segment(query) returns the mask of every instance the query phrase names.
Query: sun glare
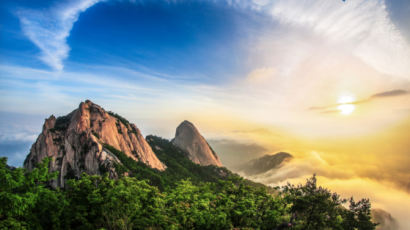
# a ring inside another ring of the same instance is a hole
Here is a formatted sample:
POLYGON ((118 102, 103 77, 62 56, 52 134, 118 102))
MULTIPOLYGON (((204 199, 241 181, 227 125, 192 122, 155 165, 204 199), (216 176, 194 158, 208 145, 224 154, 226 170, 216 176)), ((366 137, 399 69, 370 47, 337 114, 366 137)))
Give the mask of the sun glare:
POLYGON ((343 116, 344 115, 349 115, 355 110, 355 106, 356 105, 352 104, 355 100, 355 99, 353 96, 349 95, 345 95, 340 97, 339 96, 338 103, 341 104, 337 106, 337 108, 343 116))
POLYGON ((355 105, 351 104, 344 104, 340 105, 336 108, 341 111, 339 112, 344 115, 348 115, 352 113, 355 109, 355 105))
POLYGON ((339 97, 338 102, 340 104, 345 104, 352 103, 355 99, 354 97, 349 95, 347 95, 339 97))

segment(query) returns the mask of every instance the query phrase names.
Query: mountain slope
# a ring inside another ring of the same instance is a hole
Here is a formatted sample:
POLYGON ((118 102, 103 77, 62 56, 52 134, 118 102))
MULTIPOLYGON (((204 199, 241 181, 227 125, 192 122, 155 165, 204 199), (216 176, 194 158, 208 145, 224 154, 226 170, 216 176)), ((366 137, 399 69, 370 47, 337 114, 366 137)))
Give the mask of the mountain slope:
POLYGON ((212 149, 208 143, 205 139, 199 132, 197 128, 190 122, 185 120, 177 127, 175 137, 172 141, 172 143, 187 153, 188 158, 195 163, 204 166, 208 165, 223 166, 219 159, 217 155, 212 149))
POLYGON ((122 151, 129 157, 135 161, 139 161, 157 170, 165 170, 166 166, 159 160, 143 137, 140 131, 134 124, 130 124, 127 120, 114 113, 107 112, 99 106, 88 100, 79 104, 79 108, 73 111, 68 115, 56 118, 52 115, 44 123, 42 132, 33 145, 24 163, 24 167, 30 170, 38 163, 42 161, 45 157, 51 157, 50 167, 51 171, 58 171, 60 174, 54 185, 63 186, 66 178, 78 177, 84 172, 91 174, 100 174, 103 172, 109 172, 110 177, 118 177, 117 172, 115 170, 115 165, 120 163, 119 159, 112 153, 104 147, 105 143, 122 151))
POLYGON ((160 160, 167 165, 167 169, 163 171, 154 170, 139 162, 136 162, 131 159, 126 157, 122 152, 110 147, 106 147, 120 159, 124 167, 122 170, 128 172, 129 176, 141 179, 147 179, 151 185, 155 185, 161 189, 172 186, 177 182, 184 179, 188 179, 195 184, 202 182, 213 182, 233 176, 234 174, 225 168, 212 165, 202 166, 193 162, 186 157, 186 153, 178 147, 173 144, 168 140, 155 136, 149 135, 146 139, 160 160))
POLYGON ((253 187, 266 189, 273 194, 275 190, 262 184, 251 181, 243 178, 224 167, 220 167, 213 165, 202 166, 193 162, 187 157, 185 152, 168 140, 163 138, 151 135, 149 135, 145 138, 160 160, 167 165, 166 170, 162 171, 155 170, 140 162, 136 162, 120 151, 111 146, 104 146, 120 159, 122 165, 117 165, 117 170, 121 175, 124 171, 131 177, 135 177, 139 179, 148 180, 149 184, 157 187, 161 190, 174 187, 179 182, 182 180, 189 180, 194 184, 200 184, 204 182, 216 182, 223 180, 237 181, 239 183, 243 183, 253 187))

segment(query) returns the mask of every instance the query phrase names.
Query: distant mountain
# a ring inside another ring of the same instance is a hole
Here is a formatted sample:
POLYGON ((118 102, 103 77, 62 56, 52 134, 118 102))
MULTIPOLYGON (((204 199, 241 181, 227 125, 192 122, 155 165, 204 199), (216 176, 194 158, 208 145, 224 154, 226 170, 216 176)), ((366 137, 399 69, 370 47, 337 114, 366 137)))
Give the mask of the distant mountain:
POLYGON ((376 228, 376 230, 398 230, 399 228, 399 226, 396 220, 392 217, 390 213, 386 212, 385 210, 379 209, 372 209, 371 211, 371 215, 374 222, 379 224, 376 228))
POLYGON ((159 170, 165 170, 166 166, 159 160, 136 126, 117 114, 111 112, 107 112, 99 106, 88 100, 81 103, 78 108, 67 115, 56 118, 52 115, 44 123, 42 132, 32 146, 29 154, 24 163, 24 167, 30 170, 38 163, 42 161, 45 157, 51 157, 50 167, 51 171, 57 171, 60 173, 58 179, 54 183, 55 186, 64 186, 65 179, 69 178, 78 177, 84 172, 91 174, 101 174, 107 171, 113 179, 118 176, 114 166, 121 163, 117 156, 105 147, 108 145, 123 152, 128 157, 134 160, 145 164, 152 168, 159 170))
POLYGON ((172 141, 173 144, 180 148, 187 153, 188 158, 193 162, 203 166, 212 165, 218 166, 222 166, 222 164, 219 159, 219 158, 202 135, 200 134, 198 130, 190 121, 184 121, 177 127, 175 137, 172 141))
POLYGON ((265 155, 259 158, 250 161, 238 167, 237 166, 237 170, 242 172, 249 176, 260 174, 264 173, 272 169, 275 169, 280 167, 284 164, 292 159, 294 157, 290 154, 285 152, 280 152, 273 155, 265 155))

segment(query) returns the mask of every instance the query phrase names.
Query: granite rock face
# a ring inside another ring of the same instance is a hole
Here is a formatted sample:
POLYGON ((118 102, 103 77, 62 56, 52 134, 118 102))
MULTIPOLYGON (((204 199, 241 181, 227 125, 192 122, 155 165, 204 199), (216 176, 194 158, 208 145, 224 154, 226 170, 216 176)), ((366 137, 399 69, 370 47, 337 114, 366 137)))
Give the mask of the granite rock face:
POLYGON ((211 165, 220 166, 221 168, 222 164, 217 155, 212 149, 204 137, 200 134, 198 130, 190 121, 184 121, 177 127, 175 137, 172 141, 173 144, 180 148, 187 153, 188 158, 195 163, 204 166, 211 165))
POLYGON ((78 177, 84 172, 90 174, 101 174, 108 171, 110 177, 115 178, 118 176, 115 170, 115 164, 121 163, 117 157, 103 146, 107 144, 123 152, 129 157, 136 161, 140 161, 151 167, 162 171, 167 168, 157 157, 137 127, 118 115, 107 111, 88 100, 79 104, 79 108, 73 111, 68 115, 56 118, 53 115, 46 119, 41 133, 31 148, 30 152, 24 163, 24 167, 30 170, 39 162, 46 157, 51 157, 50 168, 51 171, 58 171, 60 174, 57 180, 53 182, 53 185, 63 187, 66 178, 78 177))

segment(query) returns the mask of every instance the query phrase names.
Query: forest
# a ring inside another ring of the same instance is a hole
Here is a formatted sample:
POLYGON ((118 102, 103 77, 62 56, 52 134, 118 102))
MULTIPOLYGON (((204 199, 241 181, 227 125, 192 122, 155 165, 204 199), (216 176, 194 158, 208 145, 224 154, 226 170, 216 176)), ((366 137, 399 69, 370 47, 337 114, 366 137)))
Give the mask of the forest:
POLYGON ((148 136, 147 141, 156 151, 159 158, 169 167, 163 173, 132 160, 111 146, 104 146, 119 158, 122 164, 117 167, 117 172, 128 172, 128 176, 122 174, 116 179, 109 178, 107 173, 103 175, 88 175, 84 173, 79 177, 69 178, 63 189, 50 187, 50 181, 58 176, 56 172, 49 172, 48 166, 51 159, 47 158, 32 171, 7 166, 7 158, 0 158, 0 229, 306 229, 310 230, 327 229, 375 229, 376 224, 371 221, 371 205, 368 199, 363 199, 356 202, 353 198, 345 199, 323 187, 318 186, 315 175, 308 179, 305 184, 294 185, 290 184, 279 188, 272 188, 249 181, 231 172, 227 169, 213 166, 200 166, 193 163, 179 150, 167 140, 153 136, 148 136))

